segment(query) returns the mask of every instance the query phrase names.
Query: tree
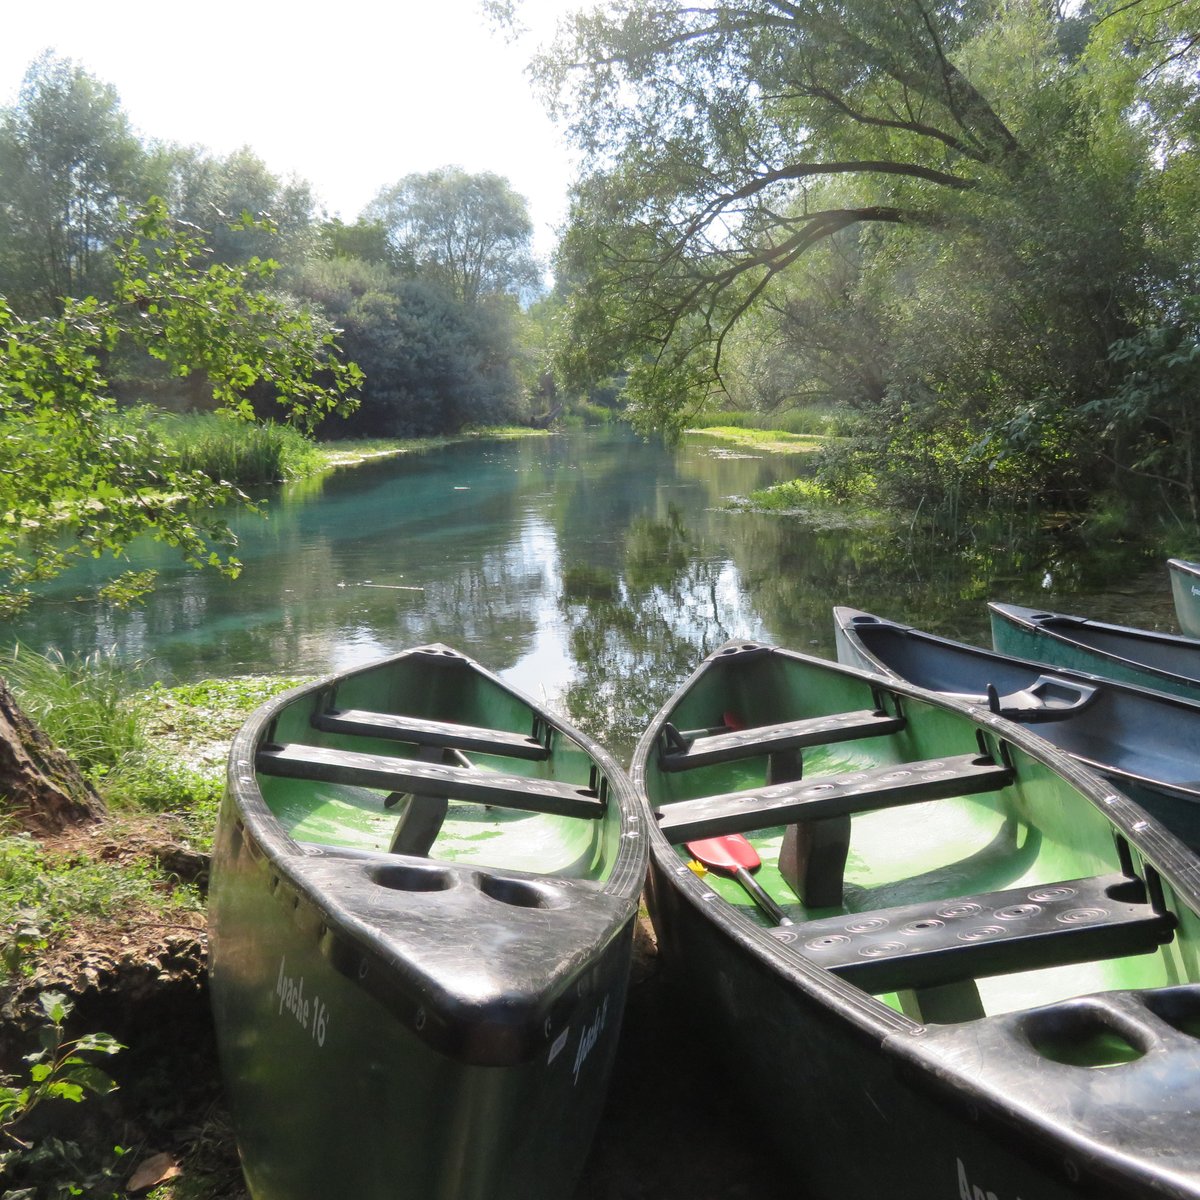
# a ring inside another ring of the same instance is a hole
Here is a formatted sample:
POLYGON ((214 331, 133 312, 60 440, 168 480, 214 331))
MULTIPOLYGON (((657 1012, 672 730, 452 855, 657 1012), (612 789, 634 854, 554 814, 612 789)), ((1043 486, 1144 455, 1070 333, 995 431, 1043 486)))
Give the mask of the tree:
POLYGON ((274 175, 248 146, 216 159, 197 147, 156 145, 148 161, 147 176, 153 193, 163 198, 174 217, 206 231, 206 240, 216 262, 241 263, 253 258, 274 258, 286 263, 301 259, 310 251, 315 238, 314 201, 310 185, 299 179, 284 180, 274 175), (246 213, 256 220, 246 223, 236 220, 246 213))
POLYGON ((341 330, 341 344, 365 372, 361 405, 344 429, 359 436, 415 436, 456 432, 468 423, 495 423, 520 417, 519 390, 514 373, 515 337, 503 302, 469 307, 450 298, 443 289, 426 281, 403 278, 380 265, 347 256, 309 263, 292 280, 298 292, 321 307, 341 330))
POLYGON ((532 227, 525 202, 503 178, 491 173, 469 174, 454 166, 405 177, 393 186, 382 190, 363 215, 383 225, 399 262, 411 265, 411 270, 422 279, 439 284, 460 302, 472 306, 491 296, 537 288, 540 275, 531 253, 532 227))
POLYGON ((137 194, 143 154, 112 87, 99 82, 75 63, 46 53, 29 68, 16 106, 0 115, 0 292, 29 315, 59 311, 65 297, 106 292, 109 282, 107 254, 117 227, 120 205, 144 199, 137 194))
MULTIPOLYGON (((538 73, 586 157, 558 267, 577 280, 560 359, 568 379, 597 378, 630 364, 629 392, 644 423, 677 428, 690 409, 724 393, 724 356, 730 334, 804 258, 833 239, 876 230, 870 279, 879 286, 887 264, 898 289, 887 300, 893 311, 906 303, 914 279, 953 279, 955 267, 969 267, 970 295, 1023 335, 1031 364, 1046 362, 1037 379, 1021 381, 1024 393, 1065 388, 1075 403, 1094 389, 1107 345, 1128 330, 1128 293, 1142 260, 1129 202, 1138 134, 1110 117, 1061 46, 1052 8, 1032 0, 1001 8, 968 0, 841 0, 665 0, 617 5, 576 19, 573 38, 539 60, 538 73)), ((931 396, 951 381, 920 384, 931 396)))

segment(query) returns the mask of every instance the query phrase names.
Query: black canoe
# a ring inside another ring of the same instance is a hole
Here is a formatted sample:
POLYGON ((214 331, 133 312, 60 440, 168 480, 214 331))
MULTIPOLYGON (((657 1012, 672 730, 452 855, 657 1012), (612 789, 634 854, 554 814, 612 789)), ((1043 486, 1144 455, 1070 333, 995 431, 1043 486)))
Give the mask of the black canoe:
POLYGON ((957 642, 849 608, 835 606, 834 619, 838 658, 841 663, 901 678, 917 686, 947 694, 1033 727, 1034 732, 1109 779, 1194 849, 1200 849, 1200 703, 1128 684, 1012 657, 957 642))
POLYGON ((621 1018, 646 855, 641 812, 627 777, 600 747, 457 652, 435 644, 288 693, 257 712, 234 739, 214 855, 211 892, 211 986, 221 1062, 247 1181, 254 1200, 517 1200, 570 1196, 601 1109, 621 1018))
POLYGON ((638 744, 631 774, 652 819, 650 904, 661 951, 691 1011, 704 1018, 712 1041, 695 1052, 725 1054, 725 1071, 713 1069, 715 1095, 737 1080, 755 1097, 803 1196, 843 1200, 1196 1198, 1200 1187, 1200 860, 1131 801, 1020 725, 897 681, 753 643, 733 643, 711 654, 662 709, 638 744), (685 842, 744 833, 763 861, 756 879, 792 924, 775 924, 732 877, 698 873, 685 842))
POLYGON ((1193 638, 1200 638, 1200 563, 1170 558, 1167 563, 1176 614, 1182 633, 1193 638))
POLYGON ((989 604, 994 649, 1000 652, 1158 690, 1200 701, 1200 640, 1020 606, 993 602, 989 604))

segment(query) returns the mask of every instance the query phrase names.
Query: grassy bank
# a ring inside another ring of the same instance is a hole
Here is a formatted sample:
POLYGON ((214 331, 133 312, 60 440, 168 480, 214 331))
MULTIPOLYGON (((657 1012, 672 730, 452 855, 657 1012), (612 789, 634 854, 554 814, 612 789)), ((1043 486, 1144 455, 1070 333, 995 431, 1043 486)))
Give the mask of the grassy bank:
POLYGON ((712 426, 686 431, 691 435, 715 439, 733 446, 769 453, 807 453, 817 451, 828 440, 824 435, 799 434, 778 430, 764 430, 732 426, 712 426))
POLYGON ((312 445, 319 458, 318 470, 357 464, 374 458, 425 451, 467 441, 482 440, 517 440, 527 438, 540 438, 549 436, 548 431, 524 426, 494 426, 470 429, 455 435, 402 439, 349 439, 318 442, 312 445))
POLYGON ((10 824, 0 827, 0 996, 4 1013, 0 1045, 7 1047, 0 1086, 0 1174, 24 1190, 12 1194, 56 1200, 74 1195, 123 1200, 130 1176, 165 1153, 171 1169, 156 1187, 136 1191, 155 1200, 242 1200, 244 1195, 228 1132, 212 1125, 221 1121, 203 976, 205 966, 207 868, 229 741, 253 708, 298 681, 290 678, 239 678, 173 687, 139 684, 136 670, 102 654, 74 660, 19 651, 2 666, 19 702, 80 765, 108 806, 104 820, 38 839, 10 824), (19 1057, 37 1040, 76 1038, 85 1037, 69 1054, 79 1058, 80 1088, 53 1073, 38 1076, 19 1057), (112 1030, 127 1047, 98 1062, 90 1041, 97 1029, 112 1030), (107 1080, 121 1085, 110 1097, 107 1080))

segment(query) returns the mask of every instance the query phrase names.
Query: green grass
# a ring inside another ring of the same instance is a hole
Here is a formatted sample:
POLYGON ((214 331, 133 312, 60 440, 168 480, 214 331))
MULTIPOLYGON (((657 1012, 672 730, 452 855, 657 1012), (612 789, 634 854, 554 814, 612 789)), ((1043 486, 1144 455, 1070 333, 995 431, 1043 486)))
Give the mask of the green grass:
POLYGON ((810 452, 820 449, 826 440, 822 435, 796 434, 780 430, 766 430, 733 426, 707 426, 701 429, 689 431, 701 436, 716 438, 735 445, 771 452, 810 452))
POLYGON ((791 409, 766 413, 749 410, 710 411, 689 419, 689 427, 693 429, 706 429, 715 427, 770 431, 801 435, 830 436, 838 432, 837 416, 832 411, 818 407, 799 407, 791 409))
POLYGON ((322 468, 323 458, 316 445, 297 429, 273 422, 251 422, 216 413, 215 414, 162 415, 159 419, 164 436, 180 455, 182 468, 197 471, 215 480, 222 480, 242 486, 253 486, 299 478, 322 468))
POLYGON ((836 497, 816 480, 796 479, 753 492, 746 500, 738 502, 738 507, 783 515, 803 515, 810 528, 871 528, 892 525, 892 519, 862 496, 844 498, 836 497))
POLYGON ((549 436, 547 431, 522 425, 468 427, 456 435, 404 438, 337 439, 317 443, 315 448, 320 457, 320 469, 356 464, 370 458, 426 451, 469 440, 516 440, 525 438, 549 436))
POLYGON ((26 967, 59 938, 94 921, 120 922, 202 909, 202 900, 195 887, 179 882, 159 866, 154 848, 177 843, 202 853, 209 851, 221 796, 228 743, 252 710, 275 694, 300 682, 292 678, 252 677, 168 687, 159 683, 143 688, 139 671, 107 654, 69 660, 55 649, 41 656, 19 647, 3 668, 21 705, 65 751, 75 757, 108 805, 110 814, 97 843, 111 848, 98 858, 84 849, 52 850, 25 833, 0 827, 0 980, 26 967))
POLYGON ((97 652, 85 657, 68 658, 53 647, 43 656, 18 645, 10 652, 2 670, 23 709, 57 745, 67 752, 93 780, 120 768, 145 753, 141 705, 132 692, 131 681, 138 677, 138 667, 118 660, 114 655, 97 652))
POLYGON ((204 904, 197 888, 168 877, 152 860, 100 861, 77 854, 53 852, 26 832, 0 834, 0 983, 29 969, 41 951, 68 932, 97 921, 119 923, 142 917, 164 918, 172 914, 200 911, 204 904))

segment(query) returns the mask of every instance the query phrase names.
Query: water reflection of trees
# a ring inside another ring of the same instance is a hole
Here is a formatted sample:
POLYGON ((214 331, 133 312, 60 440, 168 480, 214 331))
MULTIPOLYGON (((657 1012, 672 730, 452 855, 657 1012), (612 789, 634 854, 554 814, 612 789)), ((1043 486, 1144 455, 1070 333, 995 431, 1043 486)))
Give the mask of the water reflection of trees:
MULTIPOLYGON (((560 604, 576 673, 564 697, 572 717, 620 755, 627 756, 651 716, 703 656, 731 637, 753 637, 829 658, 835 655, 831 608, 837 604, 858 607, 977 644, 989 644, 986 601, 1021 591, 1032 595, 1045 585, 1093 587, 1097 563, 1130 562, 1128 549, 1110 549, 1099 557, 1064 549, 1062 541, 1037 530, 982 527, 953 550, 912 528, 871 525, 819 528, 801 518, 718 510, 666 501, 659 490, 641 507, 629 503, 624 525, 605 524, 604 555, 585 559, 576 543, 574 560, 565 566, 560 604)), ((564 501, 559 512, 575 511, 564 501)))
MULTIPOLYGON (((236 582, 181 570, 161 547, 145 547, 128 566, 162 568, 162 585, 144 608, 121 612, 71 601, 84 584, 63 582, 58 598, 6 627, 3 638, 80 654, 117 647, 127 659, 148 659, 154 675, 182 679, 247 672, 318 673, 437 638, 457 646, 499 672, 517 666, 526 689, 565 701, 572 716, 616 750, 627 754, 639 730, 702 656, 729 638, 756 638, 827 656, 834 655, 831 606, 852 605, 969 641, 989 642, 985 599, 1043 604, 1133 624, 1149 624, 1141 595, 1118 611, 1114 586, 1146 567, 1162 572, 1157 557, 1110 540, 975 525, 952 551, 909 527, 830 526, 831 521, 733 511, 723 501, 772 480, 786 469, 777 460, 721 458, 691 445, 674 451, 617 432, 454 448, 403 461, 387 460, 326 477, 318 500, 291 491, 271 503, 269 520, 247 519, 238 525, 246 570, 236 582)), ((1169 591, 1164 578, 1158 586, 1169 612, 1169 591)))
POLYGON ((642 515, 631 519, 623 534, 619 566, 612 571, 604 594, 595 584, 589 594, 565 591, 560 605, 568 630, 569 649, 577 670, 564 699, 571 717, 621 757, 628 757, 639 734, 655 712, 704 655, 733 636, 752 636, 755 619, 745 604, 743 590, 731 576, 730 564, 725 554, 696 535, 677 506, 668 503, 663 519, 642 515))

